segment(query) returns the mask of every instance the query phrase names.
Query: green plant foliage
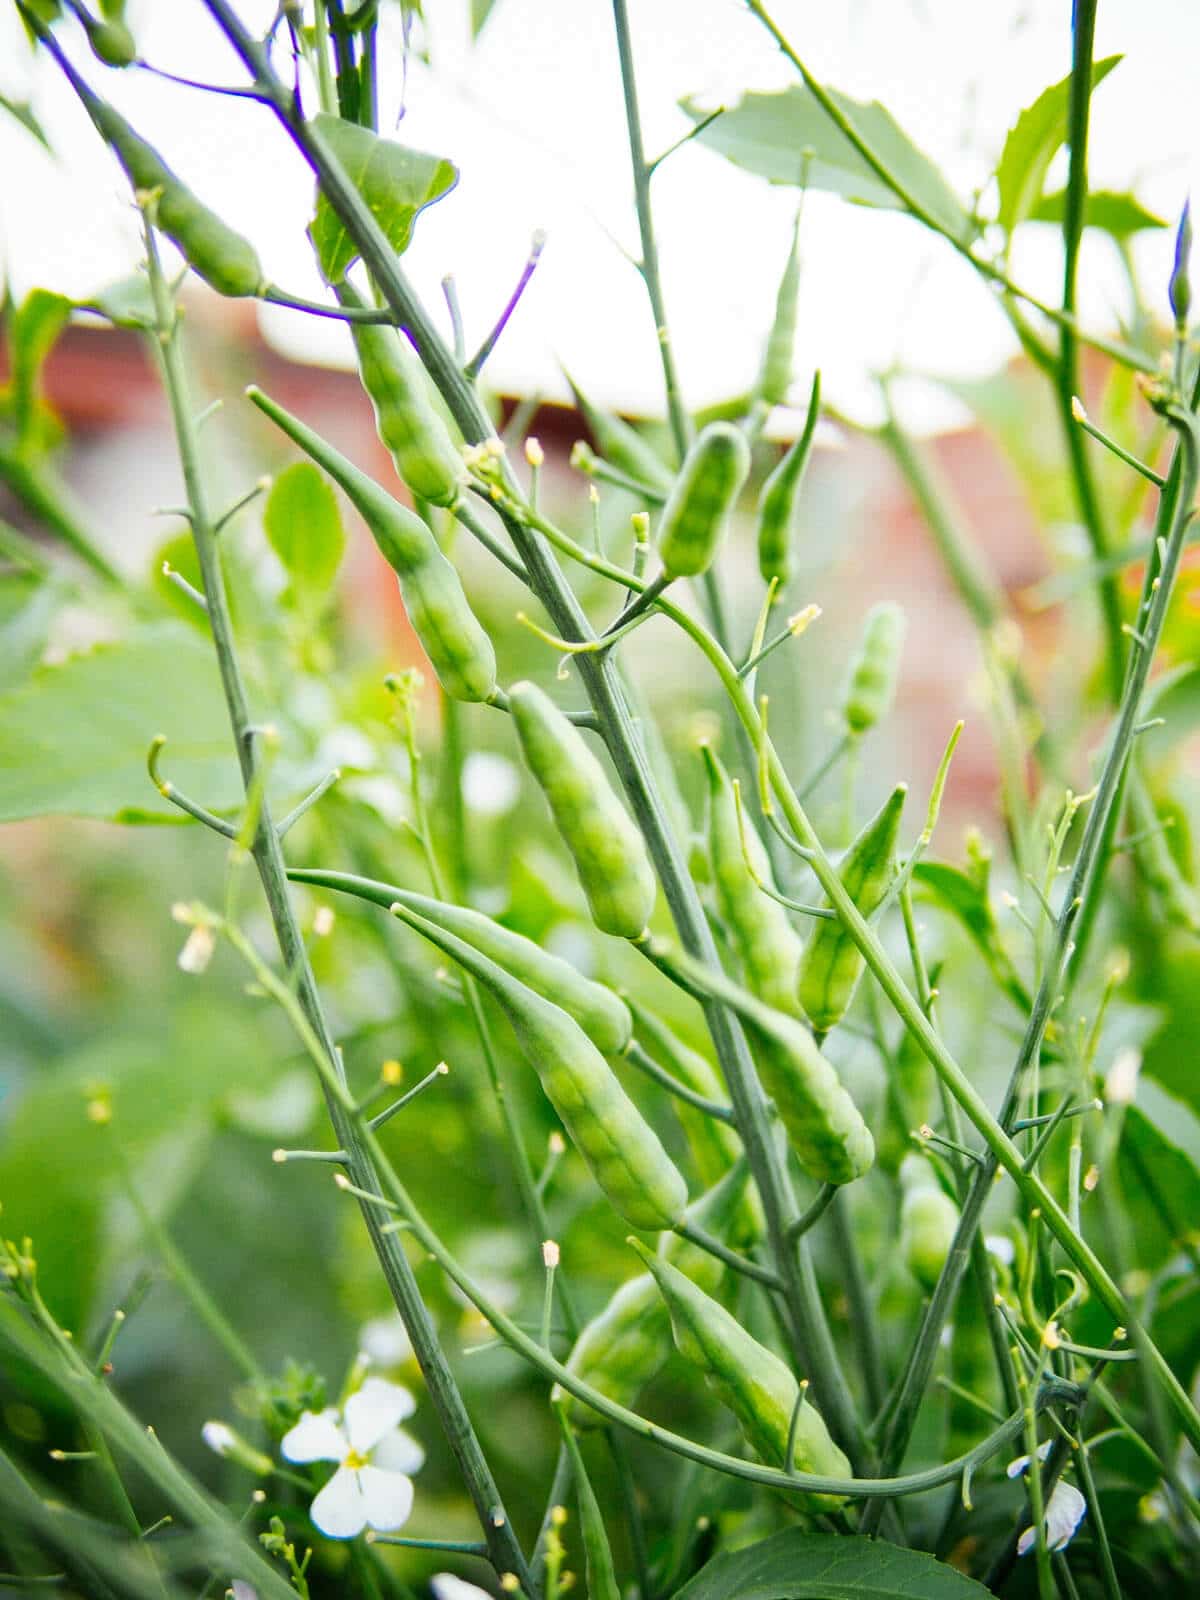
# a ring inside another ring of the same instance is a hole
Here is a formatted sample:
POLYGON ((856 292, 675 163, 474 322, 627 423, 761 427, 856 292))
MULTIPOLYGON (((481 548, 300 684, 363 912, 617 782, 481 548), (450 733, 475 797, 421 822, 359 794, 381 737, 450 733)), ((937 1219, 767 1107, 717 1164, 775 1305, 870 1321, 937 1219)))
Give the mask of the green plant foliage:
POLYGON ((318 468, 309 462, 296 462, 279 474, 273 482, 264 512, 264 529, 272 548, 280 559, 291 580, 291 592, 300 606, 309 608, 328 598, 344 551, 345 537, 334 491, 318 468))
MULTIPOLYGON (((1045 181, 1052 161, 1067 139, 1071 80, 1070 75, 1046 89, 1027 107, 1023 109, 1007 135, 996 174, 999 197, 998 221, 1009 232, 1034 214, 1042 197, 1045 181)), ((1122 59, 1118 54, 1094 62, 1092 70, 1092 91, 1097 88, 1122 59)))
POLYGON ((889 1546, 872 1540, 806 1533, 793 1529, 733 1553, 720 1555, 677 1593, 676 1600, 911 1600, 970 1600, 990 1593, 982 1585, 921 1553, 889 1546))
MULTIPOLYGON (((458 183, 458 170, 446 159, 413 150, 323 112, 314 121, 321 140, 345 168, 398 255, 407 249, 417 216, 424 207, 443 197, 458 183)), ((322 273, 328 283, 339 282, 359 253, 324 196, 318 196, 311 232, 322 273)))
MULTIPOLYGON (((696 135, 697 140, 738 165, 777 184, 798 185, 835 193, 856 204, 904 210, 904 203, 848 137, 831 122, 812 92, 802 85, 774 93, 748 93, 696 135)), ((834 89, 827 91, 848 123, 878 158, 899 179, 912 198, 950 235, 961 239, 969 233, 969 218, 942 175, 878 102, 858 102, 834 89)), ((697 125, 708 115, 695 100, 683 100, 682 109, 697 125)))

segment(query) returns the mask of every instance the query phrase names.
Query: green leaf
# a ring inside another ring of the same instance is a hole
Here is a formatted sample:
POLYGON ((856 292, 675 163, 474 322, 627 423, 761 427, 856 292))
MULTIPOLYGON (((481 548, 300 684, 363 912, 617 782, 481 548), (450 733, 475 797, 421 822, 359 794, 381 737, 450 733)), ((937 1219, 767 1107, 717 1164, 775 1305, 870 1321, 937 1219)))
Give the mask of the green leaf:
POLYGON ((496 0, 471 0, 471 31, 473 39, 477 39, 488 20, 494 8, 496 0))
POLYGON ((17 572, 0 575, 0 690, 25 680, 42 654, 51 622, 62 598, 56 586, 34 574, 17 572))
POLYGON ((1022 1011, 1027 1012, 1031 1005, 1031 997, 1002 946, 990 902, 965 873, 958 868, 942 863, 920 862, 913 871, 913 883, 925 890, 960 922, 980 951, 996 979, 1022 1011))
POLYGON ((120 643, 103 644, 58 664, 39 667, 25 683, 0 695, 0 822, 55 813, 125 821, 181 820, 183 814, 157 793, 146 772, 146 755, 151 742, 160 731, 169 738, 163 767, 181 788, 215 811, 230 811, 241 801, 241 789, 211 644, 177 622, 145 625, 120 643))
POLYGON ((40 142, 46 150, 53 154, 52 147, 29 102, 19 102, 0 94, 0 108, 7 112, 40 142))
POLYGON ((70 315, 73 303, 64 296, 42 289, 33 289, 9 318, 8 337, 12 369, 6 397, 16 429, 18 450, 35 451, 56 441, 58 430, 56 421, 40 397, 40 380, 44 363, 70 315))
POLYGON ((1137 1241, 1138 1266, 1150 1272, 1174 1255, 1183 1239, 1193 1236, 1200 1209, 1200 1174, 1195 1163, 1200 1156, 1200 1123, 1191 1109, 1144 1075, 1138 1085, 1137 1104, 1127 1108, 1118 1156, 1122 1196, 1132 1235, 1137 1241))
MULTIPOLYGON (((1150 211, 1132 194, 1106 191, 1091 191, 1087 198, 1083 225, 1096 228, 1120 241, 1140 231, 1168 227, 1167 220, 1150 211)), ((1042 196, 1032 208, 1028 220, 1062 225, 1065 206, 1065 190, 1042 196)))
POLYGON ((344 550, 345 538, 335 493, 322 472, 310 462, 302 461, 289 466, 276 477, 265 506, 264 525, 269 542, 291 577, 296 595, 306 599, 326 596, 331 589, 344 550))
POLYGON ((989 1593, 981 1584, 928 1555, 861 1536, 811 1534, 792 1528, 744 1549, 717 1557, 675 1595, 675 1600, 977 1600, 989 1593))
MULTIPOLYGON (((697 140, 715 150, 740 167, 781 184, 801 185, 832 192, 861 205, 906 209, 887 182, 879 176, 805 86, 793 86, 779 93, 748 93, 697 135, 697 140)), ((879 102, 858 102, 830 88, 828 92, 849 123, 923 210, 954 238, 965 239, 972 231, 969 217, 935 165, 909 138, 879 102)), ((681 109, 698 124, 709 113, 685 98, 681 109)))
MULTIPOLYGON (((1068 131, 1068 113, 1071 79, 1069 75, 1042 92, 1032 104, 1022 110, 1007 135, 996 174, 999 191, 999 222, 1008 232, 1032 215, 1042 194, 1047 172, 1054 157, 1066 140, 1068 131)), ((1092 73, 1093 91, 1123 58, 1115 55, 1094 62, 1092 73)))
POLYGON ((133 274, 105 287, 92 297, 76 302, 79 309, 92 311, 104 317, 118 327, 137 329, 155 327, 156 315, 150 283, 144 274, 133 274))
MULTIPOLYGON (((323 112, 313 119, 322 141, 343 166, 398 255, 409 245, 416 217, 423 208, 444 196, 458 181, 458 170, 450 161, 379 138, 369 130, 323 112)), ((311 234, 323 276, 329 284, 340 280, 359 253, 326 198, 319 194, 311 234)))

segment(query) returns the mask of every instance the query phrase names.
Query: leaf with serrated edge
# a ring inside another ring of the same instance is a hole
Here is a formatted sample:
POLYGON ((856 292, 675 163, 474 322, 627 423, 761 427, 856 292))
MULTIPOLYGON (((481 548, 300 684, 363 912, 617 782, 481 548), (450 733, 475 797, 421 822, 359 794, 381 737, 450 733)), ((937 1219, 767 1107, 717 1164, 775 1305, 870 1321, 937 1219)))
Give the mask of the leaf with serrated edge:
POLYGON ((990 1593, 981 1584, 929 1555, 865 1537, 810 1534, 794 1528, 732 1553, 719 1555, 676 1594, 673 1600, 981 1600, 990 1593))
MULTIPOLYGON (((870 206, 905 209, 891 187, 878 175, 805 86, 794 85, 779 93, 746 93, 739 104, 724 111, 697 136, 697 141, 717 151, 735 164, 780 184, 795 184, 836 193, 853 202, 870 206)), ((970 235, 970 219, 935 165, 907 136, 884 106, 876 102, 859 102, 830 88, 829 95, 862 138, 919 204, 944 230, 959 239, 970 235)), ((680 106, 698 124, 708 113, 687 98, 680 106)))
MULTIPOLYGON (((1125 239, 1140 231, 1168 227, 1169 221, 1148 210, 1133 194, 1094 190, 1088 194, 1084 216, 1084 226, 1098 229, 1119 240, 1125 239)), ((1062 225, 1065 207, 1065 190, 1042 196, 1033 208, 1028 220, 1062 225)))
MULTIPOLYGON (((1021 111, 1007 135, 996 174, 999 196, 999 222, 1008 231, 1031 215, 1041 194, 1050 163, 1067 138, 1070 83, 1069 76, 1046 89, 1027 107, 1021 111)), ((1118 64, 1123 57, 1115 55, 1094 62, 1092 72, 1093 91, 1118 64)))
MULTIPOLYGON (((458 169, 448 160, 380 138, 367 129, 322 112, 313 121, 323 143, 341 163, 397 254, 407 249, 418 212, 447 194, 458 182, 458 169)), ((329 284, 340 281, 359 253, 324 195, 319 195, 311 233, 322 274, 329 284)))

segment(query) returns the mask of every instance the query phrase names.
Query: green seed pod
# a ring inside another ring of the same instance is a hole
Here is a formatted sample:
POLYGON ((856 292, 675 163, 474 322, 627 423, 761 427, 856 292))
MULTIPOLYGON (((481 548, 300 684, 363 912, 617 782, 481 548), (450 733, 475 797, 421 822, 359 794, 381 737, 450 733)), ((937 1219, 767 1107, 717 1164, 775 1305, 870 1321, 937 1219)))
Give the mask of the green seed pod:
POLYGON ((689 450, 662 513, 657 534, 658 549, 665 573, 671 578, 700 576, 712 565, 722 540, 728 515, 750 470, 750 450, 742 430, 728 423, 715 421, 702 430, 689 450))
MULTIPOLYGON (((798 989, 799 1000, 814 1029, 822 1035, 840 1021, 851 1004, 864 964, 862 955, 839 918, 819 920, 802 956, 798 989)), ((895 846, 908 786, 900 784, 848 848, 839 865, 839 879, 862 917, 869 918, 882 902, 893 879, 895 846)))
POLYGON ((802 432, 765 481, 758 502, 757 545, 760 572, 765 583, 777 580, 780 588, 785 587, 792 573, 797 507, 820 411, 820 372, 814 374, 806 420, 802 432))
POLYGON ((643 838, 612 789, 600 763, 580 734, 544 692, 530 682, 519 682, 509 690, 509 704, 526 761, 544 793, 561 836, 572 855, 596 927, 614 936, 635 939, 644 931, 652 913, 657 885, 643 838))
POLYGON ((441 551, 422 518, 395 499, 312 430, 252 385, 245 394, 338 483, 361 515, 380 550, 397 575, 407 614, 445 692, 455 699, 472 702, 490 700, 496 689, 496 660, 493 646, 471 609, 455 569, 441 551))
POLYGON ((388 909, 398 902, 461 939, 545 999, 567 1012, 605 1055, 620 1055, 632 1037, 633 1018, 624 1000, 604 985, 585 976, 568 962, 545 950, 542 946, 476 910, 451 904, 392 885, 347 873, 322 869, 288 868, 291 880, 350 894, 388 909))
POLYGON ((652 489, 668 492, 674 480, 671 470, 642 435, 619 418, 608 413, 593 404, 564 369, 564 375, 601 455, 613 466, 652 489))
POLYGON ((565 1011, 540 997, 464 941, 397 902, 393 914, 419 932, 488 989, 505 1012, 524 1051, 579 1151, 615 1209, 634 1226, 652 1231, 675 1227, 687 1204, 687 1185, 659 1140, 592 1041, 565 1011))
POLYGON ((588 1600, 621 1600, 621 1592, 617 1582, 614 1565, 603 1514, 587 1474, 580 1448, 568 1419, 562 1416, 562 1430, 575 1481, 584 1549, 588 1600))
POLYGON ((902 1192, 900 1219, 900 1252, 909 1270, 925 1290, 931 1293, 936 1286, 949 1253, 959 1221, 959 1210, 955 1203, 942 1189, 928 1162, 913 1152, 901 1164, 899 1176, 902 1192))
MULTIPOLYGON (((385 325, 354 322, 350 324, 356 350, 361 381, 373 405, 378 434, 392 455, 398 474, 414 494, 436 505, 449 506, 457 500, 464 468, 462 456, 455 447, 445 423, 429 401, 422 366, 396 329, 385 325)), ((348 281, 336 285, 336 294, 342 306, 363 309, 364 303, 348 281)))
POLYGON ((895 604, 883 603, 872 608, 866 619, 860 648, 851 664, 842 709, 843 718, 850 733, 857 736, 866 732, 887 715, 893 702, 906 625, 903 612, 895 604))
POLYGON ((92 17, 84 10, 80 14, 92 53, 104 64, 112 67, 121 68, 131 65, 137 58, 136 44, 127 26, 119 16, 100 20, 92 17))
POLYGON ((731 780, 714 752, 707 745, 703 747, 709 782, 709 852, 718 909, 740 960, 748 988, 768 1005, 794 1016, 799 1015, 796 991, 802 943, 792 926, 784 907, 760 890, 755 878, 774 886, 769 859, 749 817, 743 815, 740 826, 731 780))
POLYGON ((156 225, 171 239, 192 269, 222 295, 233 297, 257 296, 264 284, 263 271, 254 247, 204 205, 115 109, 95 95, 61 55, 59 61, 97 129, 116 155, 136 191, 158 191, 156 225))
MULTIPOLYGON (((651 1275, 643 1273, 621 1285, 606 1306, 580 1330, 566 1364, 569 1371, 610 1399, 633 1410, 644 1387, 653 1380, 672 1354, 669 1314, 651 1275)), ((730 1238, 749 1189, 744 1160, 717 1185, 687 1209, 686 1219, 718 1238, 730 1238)), ((729 1280, 729 1271, 717 1257, 673 1233, 661 1234, 658 1253, 708 1294, 717 1296, 729 1280)), ((601 1415, 556 1386, 551 1399, 564 1405, 575 1427, 602 1426, 601 1415)))
MULTIPOLYGON (((908 1029, 901 1033, 891 1064, 887 1113, 883 1130, 877 1130, 877 1152, 879 1165, 890 1174, 896 1175, 904 1158, 912 1149, 912 1130, 934 1120, 938 1098, 936 1072, 908 1029)), ((931 984, 936 978, 936 969, 930 969, 931 984)))
MULTIPOLYGON (((681 1353, 702 1370, 721 1402, 734 1413, 748 1441, 767 1465, 786 1468, 788 1440, 795 1417, 792 1470, 833 1478, 851 1478, 852 1470, 846 1455, 833 1441, 818 1410, 806 1400, 796 1410, 801 1391, 795 1377, 781 1359, 747 1333, 738 1320, 670 1264, 631 1240, 656 1280, 669 1309, 674 1340, 681 1353)), ((834 1494, 804 1495, 805 1502, 813 1509, 830 1509, 844 1503, 844 1497, 834 1494)))
POLYGON ((777 290, 774 320, 764 349, 757 390, 763 401, 772 406, 785 403, 791 382, 796 332, 800 270, 798 251, 799 216, 791 237, 787 262, 777 290))

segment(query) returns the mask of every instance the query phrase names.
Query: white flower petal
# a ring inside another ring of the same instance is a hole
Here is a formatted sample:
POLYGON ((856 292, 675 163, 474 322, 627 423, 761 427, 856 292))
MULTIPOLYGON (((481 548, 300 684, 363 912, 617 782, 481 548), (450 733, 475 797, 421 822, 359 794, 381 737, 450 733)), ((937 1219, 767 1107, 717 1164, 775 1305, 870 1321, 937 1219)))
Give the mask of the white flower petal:
POLYGON ((441 1573, 433 1576, 431 1583, 434 1600, 490 1600, 489 1594, 476 1586, 450 1573, 441 1573))
POLYGON ((1046 1515, 1047 1533, 1049 1548, 1053 1551, 1061 1550, 1068 1544, 1077 1530, 1087 1511, 1086 1499, 1074 1485, 1060 1480, 1054 1488, 1046 1515))
MULTIPOLYGON (((1045 1518, 1047 1547, 1052 1552, 1062 1550, 1072 1539, 1087 1510, 1086 1500, 1080 1491, 1072 1485, 1060 1480, 1053 1489, 1045 1518)), ((1036 1539, 1034 1527, 1023 1530, 1018 1542, 1018 1555, 1025 1555, 1034 1546, 1036 1539)))
POLYGON ((414 1489, 411 1479, 402 1474, 368 1466, 358 1472, 359 1488, 367 1522, 372 1528, 382 1531, 398 1529, 407 1521, 413 1507, 414 1489))
POLYGON ((418 1441, 402 1428, 396 1428, 384 1437, 371 1452, 371 1464, 386 1471, 407 1474, 413 1474, 419 1471, 425 1462, 425 1451, 418 1441))
POLYGON ((314 1498, 310 1510, 312 1522, 326 1536, 337 1539, 353 1538, 363 1531, 367 1523, 366 1507, 359 1480, 361 1473, 346 1467, 340 1467, 314 1498))
POLYGON ((387 1316, 371 1319, 364 1325, 359 1338, 360 1347, 376 1364, 387 1367, 401 1365, 412 1356, 412 1347, 403 1323, 397 1313, 387 1316))
POLYGON ((305 1411, 300 1420, 284 1437, 281 1443, 281 1452, 287 1460, 299 1463, 327 1460, 342 1461, 350 1447, 343 1429, 338 1425, 336 1408, 330 1407, 319 1413, 305 1411))
MULTIPOLYGON (((1029 1455, 1025 1454, 1013 1460, 1006 1469, 1006 1476, 1012 1479, 1025 1472, 1029 1465, 1030 1459, 1029 1455)), ((1051 1441, 1046 1440, 1039 1445, 1037 1450, 1038 1460, 1046 1461, 1051 1448, 1051 1441)))
POLYGON ((407 1389, 379 1377, 369 1377, 349 1399, 344 1408, 345 1427, 352 1449, 365 1456, 398 1423, 411 1416, 415 1409, 415 1400, 407 1389))
POLYGON ((231 1586, 233 1600, 257 1600, 257 1591, 249 1584, 241 1580, 234 1580, 231 1586))
POLYGON ((201 1430, 204 1443, 219 1456, 226 1456, 235 1442, 233 1433, 226 1423, 218 1421, 207 1421, 201 1430))

